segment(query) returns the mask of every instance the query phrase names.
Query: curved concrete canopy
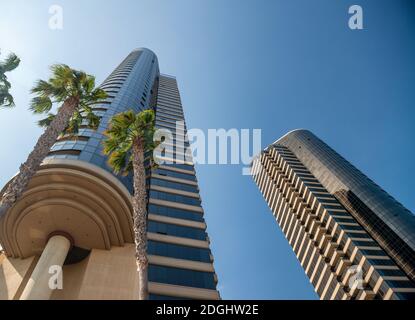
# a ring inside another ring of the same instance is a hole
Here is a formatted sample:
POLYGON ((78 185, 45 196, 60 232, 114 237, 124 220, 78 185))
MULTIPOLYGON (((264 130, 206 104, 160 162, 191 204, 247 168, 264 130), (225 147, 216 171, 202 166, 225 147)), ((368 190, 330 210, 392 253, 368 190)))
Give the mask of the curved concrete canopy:
POLYGON ((55 231, 64 231, 73 237, 75 246, 87 249, 109 249, 113 246, 121 246, 125 243, 133 243, 133 237, 131 195, 118 179, 103 169, 91 164, 79 160, 47 159, 31 182, 22 197, 0 221, 0 242, 7 254, 11 256, 23 258, 41 253, 47 241, 49 234, 55 231))

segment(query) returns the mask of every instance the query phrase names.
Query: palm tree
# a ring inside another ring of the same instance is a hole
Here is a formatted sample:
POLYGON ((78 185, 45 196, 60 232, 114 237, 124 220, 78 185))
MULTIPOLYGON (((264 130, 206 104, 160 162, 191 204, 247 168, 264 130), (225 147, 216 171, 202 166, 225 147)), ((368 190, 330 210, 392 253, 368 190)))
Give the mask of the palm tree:
POLYGON ((144 154, 153 150, 157 146, 153 141, 155 129, 155 115, 153 110, 145 110, 138 113, 131 110, 116 115, 111 119, 109 128, 106 132, 107 138, 104 142, 104 153, 110 156, 108 162, 116 174, 120 173, 127 174, 133 171, 134 190, 133 201, 133 222, 137 269, 139 277, 139 299, 144 300, 148 299, 148 269, 147 246, 147 235, 146 188, 146 175, 144 161, 144 154))
POLYGON ((105 99, 107 95, 103 90, 95 87, 95 78, 82 71, 75 70, 66 65, 55 65, 51 67, 52 75, 49 81, 39 80, 31 90, 35 96, 32 100, 30 109, 36 114, 42 114, 49 113, 47 118, 39 122, 40 125, 47 127, 43 134, 39 138, 33 150, 29 155, 26 161, 20 166, 18 175, 10 182, 5 191, 0 202, 0 217, 7 212, 24 192, 28 184, 39 168, 42 162, 59 136, 65 131, 70 134, 76 133, 79 126, 83 121, 93 128, 97 128, 100 119, 93 112, 91 105, 105 99), (57 115, 50 113, 50 111, 55 103, 62 105, 57 109, 57 115))
POLYGON ((16 69, 20 62, 20 60, 13 52, 2 62, 0 62, 0 107, 14 107, 14 101, 13 97, 9 92, 11 85, 7 78, 6 73, 16 69))

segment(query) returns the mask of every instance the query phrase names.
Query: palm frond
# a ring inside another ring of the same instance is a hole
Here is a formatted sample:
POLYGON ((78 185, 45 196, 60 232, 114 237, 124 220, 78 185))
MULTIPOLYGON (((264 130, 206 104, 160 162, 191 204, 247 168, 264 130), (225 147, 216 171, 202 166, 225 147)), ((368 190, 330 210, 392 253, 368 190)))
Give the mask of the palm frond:
POLYGON ((116 152, 112 152, 110 156, 109 155, 108 163, 113 169, 116 174, 120 174, 120 173, 124 174, 128 174, 127 170, 126 169, 128 166, 130 155, 129 153, 120 151, 114 151, 116 152))
MULTIPOLYGON (((32 101, 31 109, 36 113, 48 113, 54 103, 63 103, 70 98, 76 98, 79 102, 77 108, 81 114, 92 104, 100 101, 106 98, 107 94, 101 89, 95 87, 95 78, 81 71, 70 68, 67 64, 55 64, 50 67, 51 71, 51 75, 48 81, 42 80, 37 81, 31 91, 35 96, 32 101)), ((85 118, 89 126, 95 130, 99 124, 99 117, 94 115, 92 111, 87 111, 85 118)), ((77 129, 78 120, 72 119, 73 126, 69 128, 77 129)))
POLYGON ((89 124, 87 124, 90 129, 97 130, 100 124, 100 122, 101 118, 98 116, 92 111, 86 114, 86 119, 88 123, 89 124))
POLYGON ((30 109, 33 113, 37 114, 46 113, 50 111, 53 105, 51 99, 47 96, 42 96, 44 95, 40 96, 37 96, 35 97, 31 100, 30 109))
POLYGON ((8 108, 14 107, 15 106, 13 96, 7 91, 1 91, 0 89, 0 106, 8 108))
POLYGON ((54 120, 55 116, 55 114, 49 113, 47 117, 43 119, 38 121, 38 125, 41 127, 48 127, 53 120, 54 120))
POLYGON ((132 149, 134 144, 139 143, 143 144, 143 149, 150 152, 154 149, 155 145, 153 141, 155 116, 153 110, 145 110, 137 114, 132 110, 128 110, 112 117, 109 128, 105 133, 107 139, 103 142, 105 154, 109 155, 108 163, 113 168, 115 173, 127 173, 132 171, 132 149))
POLYGON ((85 95, 88 95, 92 93, 95 87, 95 77, 88 75, 85 74, 85 76, 80 82, 81 85, 83 90, 84 90, 85 95))
POLYGON ((83 124, 84 118, 79 111, 76 111, 71 118, 68 126, 63 133, 71 135, 76 135, 79 131, 80 126, 83 124))
POLYGON ((18 67, 21 61, 19 57, 17 57, 17 55, 11 52, 3 62, 0 62, 0 73, 3 73, 12 71, 18 67))
POLYGON ((56 93, 57 88, 55 87, 50 83, 46 81, 42 80, 37 80, 35 83, 34 87, 32 87, 31 92, 33 94, 37 94, 41 96, 48 96, 50 97, 55 95, 56 93))
POLYGON ((108 96, 108 94, 103 89, 97 88, 88 94, 84 96, 83 100, 85 104, 91 105, 97 103, 104 101, 108 96))
POLYGON ((5 74, 1 75, 0 73, 0 86, 1 90, 6 90, 8 91, 11 87, 11 85, 7 78, 7 76, 5 74))
POLYGON ((9 92, 11 85, 7 78, 6 73, 16 69, 20 62, 20 60, 13 52, 2 62, 0 62, 0 107, 4 107, 9 108, 15 106, 13 97, 9 92))

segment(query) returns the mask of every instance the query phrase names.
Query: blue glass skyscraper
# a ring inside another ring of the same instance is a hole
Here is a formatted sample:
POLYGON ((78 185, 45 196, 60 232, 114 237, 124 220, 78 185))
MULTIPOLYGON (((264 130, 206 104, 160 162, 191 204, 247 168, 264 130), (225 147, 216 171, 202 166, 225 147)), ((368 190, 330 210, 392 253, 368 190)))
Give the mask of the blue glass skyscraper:
MULTIPOLYGON (((106 100, 92 106, 101 119, 100 127, 96 131, 82 125, 77 136, 62 135, 57 141, 24 195, 0 222, 0 242, 4 250, 1 256, 0 268, 12 268, 4 284, 0 284, 0 298, 17 299, 22 298, 22 288, 33 286, 29 280, 34 269, 43 261, 47 250, 49 258, 61 240, 61 250, 65 250, 63 268, 63 290, 51 290, 45 287, 40 289, 43 298, 56 299, 136 299, 138 294, 133 240, 131 196, 133 188, 132 175, 126 177, 113 174, 102 151, 102 143, 109 121, 113 115, 131 109, 137 112, 152 107, 156 112, 156 127, 176 130, 176 121, 185 121, 176 79, 171 76, 160 74, 157 57, 151 50, 143 48, 132 51, 100 86, 108 95, 106 100), (65 238, 68 244, 65 248, 65 238)), ((150 299, 220 299, 216 287, 217 281, 204 218, 195 170, 192 161, 182 161, 161 165, 156 169, 147 169, 148 203, 148 243, 150 299)), ((174 143, 179 140, 187 147, 185 125, 179 134, 174 134, 174 143)), ((173 148, 173 152, 164 156, 175 159, 179 151, 173 148)))

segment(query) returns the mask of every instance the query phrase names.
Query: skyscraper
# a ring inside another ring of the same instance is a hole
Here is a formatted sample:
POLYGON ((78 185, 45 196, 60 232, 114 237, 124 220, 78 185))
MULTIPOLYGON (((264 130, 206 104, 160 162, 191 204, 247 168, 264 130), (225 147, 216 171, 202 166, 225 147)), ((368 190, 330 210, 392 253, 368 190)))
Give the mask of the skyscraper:
MULTIPOLYGON (((57 141, 37 174, 22 197, 0 222, 0 242, 4 250, 0 257, 0 268, 7 276, 0 284, 0 299, 42 298, 47 299, 136 299, 138 295, 133 239, 131 194, 133 189, 132 176, 115 176, 107 164, 107 158, 102 152, 102 141, 110 118, 117 113, 131 109, 137 111, 152 107, 156 112, 156 127, 175 129, 175 121, 185 121, 177 84, 174 77, 160 74, 156 55, 148 49, 137 49, 130 53, 100 86, 108 95, 107 100, 93 106, 94 111, 101 117, 101 124, 96 131, 82 125, 77 136, 63 136, 57 141), (52 290, 46 281, 53 275, 53 270, 49 270, 52 261, 54 265, 63 265, 63 290, 52 290)), ((210 249, 197 181, 193 163, 182 161, 147 170, 148 200, 148 233, 149 283, 150 299, 220 299, 216 287, 217 281, 210 249)), ((176 149, 171 153, 164 157, 176 158, 176 149)), ((183 137, 179 137, 184 145, 188 144, 183 137)), ((182 130, 183 136, 186 132, 185 125, 182 130)))
POLYGON ((415 299, 414 269, 415 265, 415 216, 372 181, 312 133, 306 130, 293 130, 265 149, 252 163, 252 171, 253 177, 316 291, 321 299, 415 299))

